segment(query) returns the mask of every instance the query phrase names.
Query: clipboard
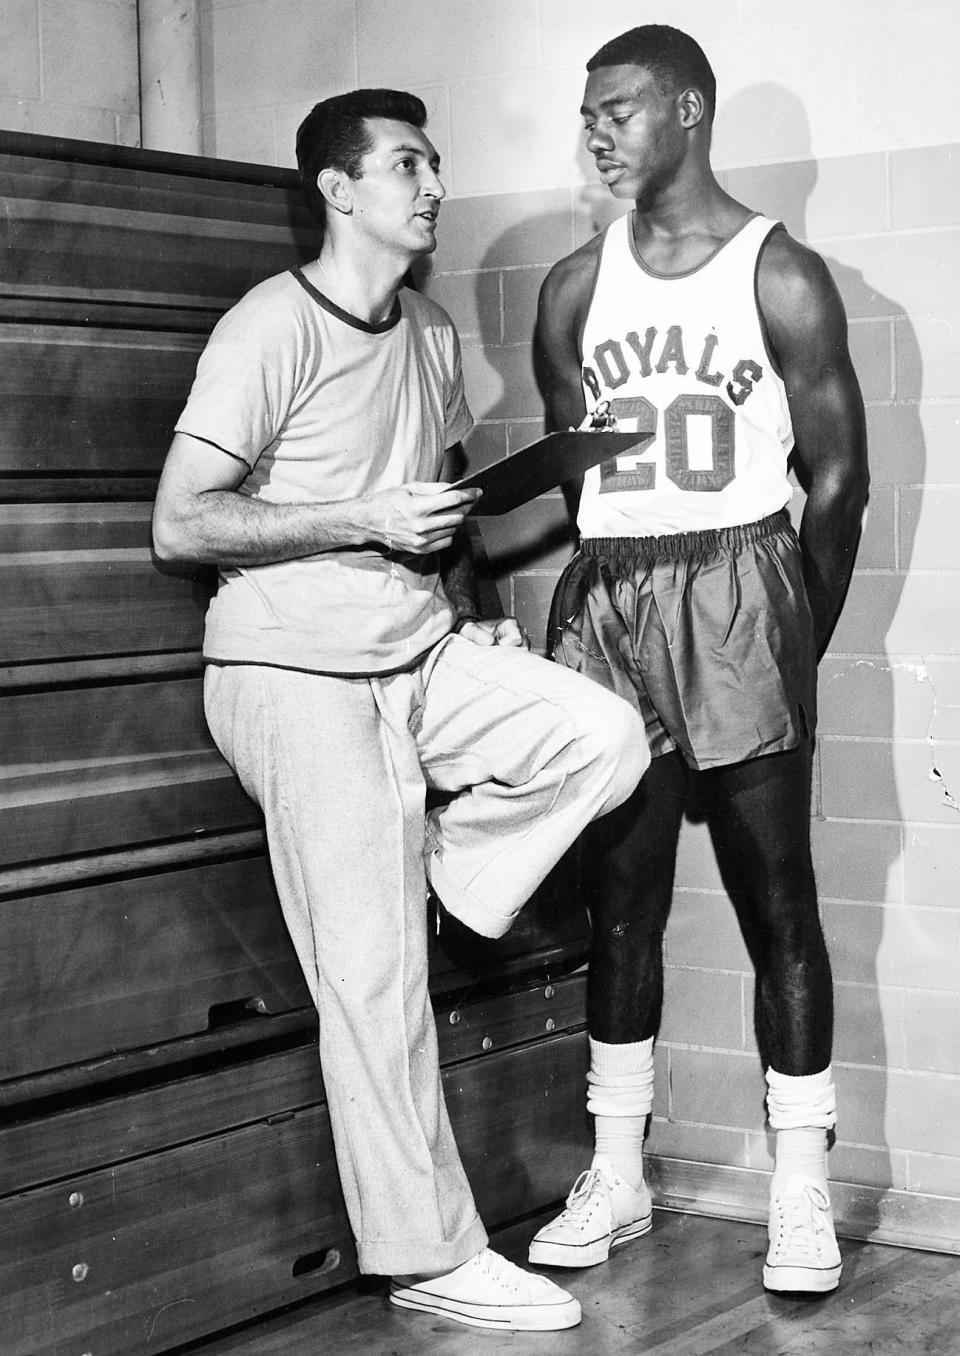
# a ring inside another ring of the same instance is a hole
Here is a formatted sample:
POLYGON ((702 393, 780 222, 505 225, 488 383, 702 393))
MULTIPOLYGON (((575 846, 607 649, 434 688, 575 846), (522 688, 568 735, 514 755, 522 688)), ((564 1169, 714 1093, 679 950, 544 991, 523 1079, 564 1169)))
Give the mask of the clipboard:
POLYGON ((591 467, 610 458, 644 451, 654 436, 655 429, 641 429, 636 432, 586 431, 554 432, 456 482, 452 488, 479 487, 484 493, 471 512, 473 516, 500 516, 582 474, 591 467))

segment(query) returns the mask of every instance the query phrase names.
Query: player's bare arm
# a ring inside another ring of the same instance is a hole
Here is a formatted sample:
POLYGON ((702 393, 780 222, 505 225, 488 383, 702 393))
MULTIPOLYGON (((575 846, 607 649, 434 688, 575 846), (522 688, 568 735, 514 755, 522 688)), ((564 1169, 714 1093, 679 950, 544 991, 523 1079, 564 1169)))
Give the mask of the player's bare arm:
POLYGON ((393 551, 422 555, 447 550, 479 492, 474 490, 454 490, 442 483, 413 482, 347 501, 328 503, 278 504, 248 497, 239 491, 249 469, 243 461, 204 441, 178 432, 171 445, 159 484, 153 520, 154 546, 160 560, 181 564, 215 564, 225 568, 268 564, 343 548, 375 544, 393 551))
MULTIPOLYGON (((466 527, 462 525, 456 532, 451 543, 440 556, 439 571, 446 595, 459 619, 467 621, 478 619, 481 610, 471 543, 466 527)), ((455 475, 454 467, 463 465, 462 445, 458 444, 447 452, 441 475, 444 480, 453 479, 455 475)))
MULTIPOLYGON (((603 239, 598 236, 556 264, 547 275, 540 292, 533 350, 535 375, 544 404, 547 432, 579 427, 586 414, 581 378, 582 358, 580 341, 603 239)), ((571 516, 575 520, 583 479, 564 485, 564 493, 571 516)))
POLYGON ((846 317, 837 289, 822 258, 780 231, 773 234, 761 258, 758 282, 760 307, 785 381, 795 440, 791 462, 807 497, 800 528, 805 580, 813 614, 818 658, 824 651, 840 610, 853 566, 869 486, 863 401, 848 349, 846 317))
MULTIPOLYGON (((465 523, 457 529, 450 546, 441 553, 439 560, 439 571, 445 594, 456 612, 458 620, 455 628, 468 639, 482 645, 530 646, 515 617, 482 618, 474 558, 469 534, 465 523)), ((444 480, 453 479, 456 467, 463 464, 461 446, 457 444, 447 452, 442 473, 444 480)))

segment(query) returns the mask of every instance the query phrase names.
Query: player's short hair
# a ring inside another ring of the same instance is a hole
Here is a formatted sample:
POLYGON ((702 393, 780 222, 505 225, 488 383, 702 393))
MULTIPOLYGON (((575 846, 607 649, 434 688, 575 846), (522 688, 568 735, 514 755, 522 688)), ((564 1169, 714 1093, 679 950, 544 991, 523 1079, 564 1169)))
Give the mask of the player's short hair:
POLYGON ((650 71, 663 93, 672 94, 693 87, 700 91, 706 103, 708 122, 712 122, 716 105, 716 79, 707 57, 697 42, 684 32, 666 25, 648 24, 631 29, 608 42, 597 51, 586 64, 586 71, 591 72, 599 68, 620 65, 639 65, 650 71))
POLYGON ((311 214, 322 225, 325 220, 325 203, 317 185, 317 177, 325 168, 337 168, 353 179, 361 178, 363 157, 372 149, 373 141, 366 119, 382 118, 404 122, 422 130, 428 119, 425 106, 418 97, 407 92, 380 88, 357 90, 328 98, 316 104, 300 124, 296 138, 296 154, 301 187, 311 214))

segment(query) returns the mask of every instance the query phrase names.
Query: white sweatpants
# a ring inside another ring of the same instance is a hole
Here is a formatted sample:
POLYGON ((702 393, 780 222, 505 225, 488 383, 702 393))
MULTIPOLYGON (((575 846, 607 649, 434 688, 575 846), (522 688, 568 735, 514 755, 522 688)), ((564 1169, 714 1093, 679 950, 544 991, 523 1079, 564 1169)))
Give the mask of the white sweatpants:
POLYGON ((447 910, 488 937, 505 933, 519 909, 588 822, 626 799, 650 761, 641 723, 628 704, 587 679, 516 648, 482 647, 453 635, 435 648, 417 670, 380 678, 340 678, 254 665, 208 666, 205 677, 206 714, 214 739, 265 816, 271 865, 287 925, 319 1014, 320 1054, 340 1176, 362 1271, 389 1274, 455 1268, 487 1242, 451 1132, 441 1092, 435 1028, 427 987, 426 872, 447 910), (426 787, 456 794, 425 821, 426 787))

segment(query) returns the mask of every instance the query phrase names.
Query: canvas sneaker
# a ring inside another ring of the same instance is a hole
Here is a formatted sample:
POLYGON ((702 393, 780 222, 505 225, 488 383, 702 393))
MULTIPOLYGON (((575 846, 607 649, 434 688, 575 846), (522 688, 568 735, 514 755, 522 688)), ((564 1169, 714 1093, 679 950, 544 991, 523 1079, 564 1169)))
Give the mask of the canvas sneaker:
POLYGON ((610 1250, 650 1231, 652 1227, 652 1207, 650 1191, 644 1182, 637 1190, 615 1174, 608 1160, 598 1155, 588 1170, 580 1175, 567 1199, 565 1208, 559 1216, 539 1230, 530 1245, 529 1260, 534 1264, 567 1267, 588 1267, 607 1260, 610 1250))
POLYGON ((546 1278, 526 1271, 490 1249, 484 1249, 457 1269, 436 1278, 411 1284, 395 1280, 391 1282, 390 1301, 396 1305, 455 1320, 471 1326, 522 1331, 550 1331, 576 1326, 581 1320, 581 1305, 568 1293, 546 1278))
POLYGON ((784 1190, 772 1194, 768 1229, 770 1243, 763 1271, 763 1287, 774 1292, 797 1293, 826 1293, 837 1288, 841 1272, 841 1259, 835 1236, 829 1197, 824 1189, 812 1179, 797 1175, 789 1179, 784 1190))

